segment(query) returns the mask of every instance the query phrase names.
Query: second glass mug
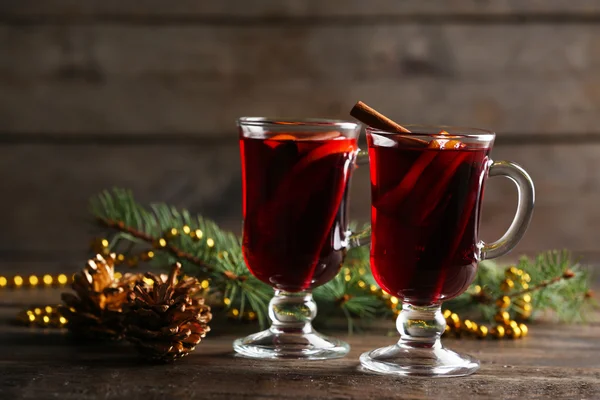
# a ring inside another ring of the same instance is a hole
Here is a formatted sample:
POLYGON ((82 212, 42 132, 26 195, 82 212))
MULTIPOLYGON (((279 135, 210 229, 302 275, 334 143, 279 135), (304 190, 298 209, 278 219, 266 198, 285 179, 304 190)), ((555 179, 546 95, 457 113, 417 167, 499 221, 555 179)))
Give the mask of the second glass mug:
POLYGON ((462 376, 471 374, 479 368, 479 361, 444 348, 440 342, 446 323, 441 311, 441 303, 462 294, 474 279, 479 261, 498 257, 510 252, 523 236, 531 219, 535 198, 533 182, 529 176, 520 166, 507 161, 494 162, 489 158, 495 137, 493 132, 477 129, 440 126, 406 125, 410 133, 388 132, 366 127, 369 151, 371 186, 371 221, 372 237, 370 262, 374 277, 384 291, 402 300, 402 310, 397 319, 396 326, 401 339, 395 344, 362 354, 359 360, 365 369, 383 374, 429 376, 462 376), (478 229, 484 186, 488 176, 503 176, 512 180, 518 186, 518 207, 514 218, 507 231, 498 241, 488 244, 479 240, 478 229))
MULTIPOLYGON (((506 162, 492 163, 488 156, 495 138, 492 132, 457 128, 412 126, 412 134, 397 134, 367 128, 371 166, 373 246, 371 252, 371 265, 377 282, 389 293, 403 300, 404 306, 396 324, 402 336, 398 344, 363 354, 360 361, 365 368, 378 372, 404 375, 455 376, 472 373, 479 367, 477 362, 442 348, 439 338, 446 325, 440 311, 441 302, 461 294, 473 280, 478 260, 500 256, 511 250, 524 233, 531 216, 534 196, 532 181, 520 167, 506 162), (484 181, 488 175, 507 175, 519 185, 519 208, 511 227, 499 241, 486 246, 478 240, 477 231, 484 181), (454 262, 457 253, 464 261, 454 262)), ((244 184, 244 256, 253 275, 275 287, 276 293, 268 311, 274 325, 268 330, 236 341, 233 348, 242 355, 261 358, 289 357, 315 359, 340 357, 348 352, 350 346, 338 340, 324 337, 313 331, 310 322, 317 311, 307 289, 327 282, 337 273, 346 248, 368 242, 348 235, 345 205, 349 180, 357 151, 356 142, 360 127, 350 122, 323 120, 283 121, 258 118, 239 119, 244 184), (315 252, 305 252, 312 255, 312 260, 290 260, 307 241, 288 236, 294 232, 299 215, 305 217, 305 234, 326 239, 313 240, 312 246, 322 246, 315 252), (307 200, 313 196, 310 211, 317 210, 321 215, 304 214, 293 207, 308 210, 307 200), (263 245, 262 258, 256 250, 259 242, 263 245), (276 194, 269 200, 269 192, 276 194)))

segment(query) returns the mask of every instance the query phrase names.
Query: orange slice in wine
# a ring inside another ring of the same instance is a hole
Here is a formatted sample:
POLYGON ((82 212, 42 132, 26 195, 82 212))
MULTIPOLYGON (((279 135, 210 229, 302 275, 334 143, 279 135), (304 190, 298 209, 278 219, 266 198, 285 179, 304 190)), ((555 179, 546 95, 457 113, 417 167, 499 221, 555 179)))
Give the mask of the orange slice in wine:
POLYGON ((437 149, 447 150, 452 149, 462 149, 466 147, 467 146, 463 143, 457 140, 443 139, 433 139, 435 140, 431 141, 428 147, 430 148, 437 149))
POLYGON ((326 140, 330 140, 334 139, 338 137, 344 137, 339 131, 328 131, 326 132, 316 133, 298 132, 297 134, 287 133, 281 133, 271 137, 266 140, 278 141, 291 140, 297 141, 326 140))
POLYGON ((298 139, 294 136, 290 134, 278 134, 274 136, 267 139, 268 140, 278 141, 291 140, 296 140, 298 139))
POLYGON ((377 207, 383 207, 387 209, 393 208, 401 205, 407 195, 411 192, 425 169, 429 166, 436 156, 438 152, 424 151, 415 162, 399 184, 383 196, 377 203, 377 207))
POLYGON ((344 140, 342 141, 332 141, 316 148, 305 155, 293 168, 290 173, 291 177, 312 163, 330 155, 357 151, 356 141, 352 140, 344 140))
POLYGON ((265 143, 272 148, 276 148, 281 142, 286 141, 304 142, 311 141, 317 141, 334 140, 338 138, 346 138, 338 131, 327 131, 329 132, 316 133, 298 132, 297 134, 289 133, 281 133, 271 137, 265 139, 265 143))
POLYGON ((417 190, 414 193, 415 199, 426 198, 425 203, 421 203, 418 208, 419 212, 411 215, 413 222, 419 225, 423 223, 428 217, 435 210, 455 175, 456 172, 459 167, 464 161, 468 155, 464 152, 461 152, 441 169, 441 174, 434 184, 425 188, 421 188, 421 191, 417 190))
POLYGON ((296 186, 307 187, 318 187, 323 179, 329 175, 324 173, 324 176, 315 175, 312 169, 308 168, 314 163, 328 156, 358 151, 355 140, 348 140, 331 141, 324 144, 307 153, 303 158, 299 160, 285 176, 276 191, 272 199, 272 204, 266 208, 273 210, 273 214, 277 216, 276 207, 288 207, 289 204, 300 204, 304 202, 301 198, 311 196, 310 189, 299 193, 298 190, 294 190, 296 186))
MULTIPOLYGON (((435 139, 430 142, 428 146, 429 148, 446 150, 444 149, 462 149, 466 147, 466 145, 458 140, 454 139, 435 139)), ((443 130, 439 132, 439 135, 451 135, 447 131, 443 130)))
POLYGON ((289 141, 295 141, 296 137, 290 134, 279 134, 272 137, 265 139, 264 143, 273 149, 277 148, 278 146, 282 144, 282 142, 289 141))

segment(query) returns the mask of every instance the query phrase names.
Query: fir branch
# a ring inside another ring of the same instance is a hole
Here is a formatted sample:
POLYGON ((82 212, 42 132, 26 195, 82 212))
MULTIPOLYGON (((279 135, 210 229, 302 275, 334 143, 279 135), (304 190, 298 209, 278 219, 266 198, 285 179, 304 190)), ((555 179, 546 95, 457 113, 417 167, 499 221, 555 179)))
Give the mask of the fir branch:
POLYGON ((515 287, 512 291, 504 292, 501 284, 506 279, 505 270, 492 261, 484 261, 480 263, 478 273, 474 283, 467 292, 460 296, 444 303, 444 307, 458 313, 474 314, 474 318, 478 318, 492 322, 497 312, 496 301, 506 296, 513 300, 507 310, 513 315, 520 315, 524 314, 523 306, 518 300, 527 293, 531 296, 531 305, 534 311, 539 312, 551 310, 555 312, 559 321, 568 321, 585 320, 589 308, 593 303, 585 298, 585 294, 589 289, 589 279, 588 272, 577 263, 573 262, 570 254, 567 250, 559 251, 555 250, 539 254, 534 260, 523 256, 515 267, 529 276, 530 280, 526 289, 515 287))
POLYGON ((534 287, 553 278, 563 278, 554 280, 551 284, 542 286, 537 290, 530 293, 532 298, 531 304, 536 314, 545 311, 553 311, 560 322, 585 321, 588 316, 588 312, 593 303, 585 300, 585 294, 590 288, 589 272, 578 263, 573 261, 570 253, 566 250, 560 251, 555 250, 537 255, 533 260, 523 256, 516 266, 530 275, 531 279, 530 287, 534 287))
MULTIPOLYGON (((157 265, 164 267, 180 260, 186 273, 211 281, 211 291, 224 299, 225 308, 237 308, 240 319, 247 310, 255 312, 262 326, 266 324, 268 303, 273 294, 271 287, 263 283, 250 274, 243 259, 240 238, 232 233, 221 230, 214 222, 164 204, 152 204, 148 209, 136 202, 131 192, 121 189, 114 189, 99 194, 91 200, 91 212, 100 224, 116 232, 110 247, 113 252, 120 242, 133 246, 143 244, 153 246, 157 254, 154 261, 157 265), (167 235, 173 227, 181 231, 184 227, 201 232, 202 240, 193 239, 190 235, 167 235), (166 240, 163 246, 155 246, 161 238, 166 240)), ((500 289, 505 278, 505 270, 489 260, 480 263, 476 279, 465 294, 444 303, 444 307, 456 312, 472 314, 475 319, 493 320, 497 310, 496 299, 506 295, 516 300, 527 294, 531 295, 531 304, 536 311, 555 310, 559 320, 582 320, 588 305, 592 304, 587 270, 572 261, 568 252, 552 251, 538 255, 534 260, 525 257, 520 260, 517 266, 532 278, 528 288, 516 287, 508 293, 500 289)), ((315 289, 313 294, 319 308, 320 320, 325 320, 327 316, 338 316, 347 318, 350 332, 358 323, 372 318, 393 315, 394 305, 389 296, 384 296, 376 284, 369 267, 369 250, 366 246, 349 250, 342 267, 342 272, 326 284, 315 289)), ((510 306, 510 312, 516 313, 523 311, 515 300, 510 306)))
MULTIPOLYGON (((98 222, 109 228, 116 229, 128 234, 135 238, 141 239, 151 245, 153 245, 160 238, 155 238, 124 224, 122 221, 115 221, 98 217, 98 222)), ((175 246, 167 243, 165 249, 178 258, 189 262, 198 266, 208 271, 212 271, 212 266, 195 256, 186 252, 175 246)), ((239 279, 236 275, 229 273, 232 275, 227 275, 228 271, 224 274, 231 279, 239 279)))
MULTIPOLYGON (((131 192, 126 190, 116 188, 111 191, 104 191, 92 199, 90 209, 97 221, 103 226, 118 232, 115 238, 119 240, 137 239, 153 247, 159 255, 154 262, 163 267, 177 261, 181 262, 186 273, 209 279, 211 283, 211 290, 227 300, 225 308, 245 308, 247 304, 251 310, 255 312, 261 325, 265 325, 267 320, 266 308, 272 295, 272 289, 252 276, 244 265, 239 237, 231 233, 223 231, 213 222, 200 216, 194 217, 186 210, 181 210, 162 204, 152 204, 149 210, 136 202, 131 192), (198 231, 203 236, 200 240, 181 234, 168 238, 168 232, 175 227, 180 233, 184 226, 194 232, 198 231), (157 245, 161 239, 165 239, 163 245, 157 245), (208 244, 211 239, 212 245, 208 244)), ((239 313, 240 319, 243 313, 239 313)))
POLYGON ((568 268, 565 272, 560 275, 547 280, 541 282, 533 286, 526 289, 523 289, 519 291, 509 293, 507 296, 512 299, 513 298, 517 298, 522 296, 525 294, 531 293, 545 288, 550 285, 575 277, 575 273, 568 268))

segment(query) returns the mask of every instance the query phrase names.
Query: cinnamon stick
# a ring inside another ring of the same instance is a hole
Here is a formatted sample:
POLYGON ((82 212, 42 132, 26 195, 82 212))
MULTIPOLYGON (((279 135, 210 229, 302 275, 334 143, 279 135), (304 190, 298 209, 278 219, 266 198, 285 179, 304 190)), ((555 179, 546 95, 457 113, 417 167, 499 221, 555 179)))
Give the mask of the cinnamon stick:
MULTIPOLYGON (((411 133, 408 129, 395 122, 367 105, 361 101, 358 101, 350 112, 350 115, 366 125, 379 130, 395 132, 406 134, 407 133, 411 133)), ((417 137, 413 137, 410 135, 397 138, 397 142, 404 142, 411 145, 417 145, 420 147, 427 147, 430 143, 417 137)))
POLYGON ((396 131, 400 133, 411 133, 410 131, 367 105, 361 101, 358 101, 350 112, 350 115, 367 125, 373 128, 388 131, 396 131))

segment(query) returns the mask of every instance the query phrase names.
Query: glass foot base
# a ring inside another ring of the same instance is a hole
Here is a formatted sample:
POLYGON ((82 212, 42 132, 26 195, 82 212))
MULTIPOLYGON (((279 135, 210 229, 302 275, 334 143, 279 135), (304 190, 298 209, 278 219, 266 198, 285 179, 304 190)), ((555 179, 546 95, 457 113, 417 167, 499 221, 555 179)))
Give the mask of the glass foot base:
POLYGON ((350 346, 346 343, 340 340, 322 335, 313 331, 309 333, 280 333, 269 329, 234 341, 233 346, 234 350, 239 354, 246 357, 262 359, 293 359, 316 360, 339 358, 344 356, 350 351, 350 346))
POLYGON ((361 365, 367 370, 378 373, 402 376, 445 377, 454 377, 470 375, 479 370, 479 361, 465 355, 460 355, 444 348, 438 343, 432 347, 420 347, 416 344, 407 345, 401 343, 381 348, 362 354, 360 358, 361 365))

